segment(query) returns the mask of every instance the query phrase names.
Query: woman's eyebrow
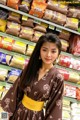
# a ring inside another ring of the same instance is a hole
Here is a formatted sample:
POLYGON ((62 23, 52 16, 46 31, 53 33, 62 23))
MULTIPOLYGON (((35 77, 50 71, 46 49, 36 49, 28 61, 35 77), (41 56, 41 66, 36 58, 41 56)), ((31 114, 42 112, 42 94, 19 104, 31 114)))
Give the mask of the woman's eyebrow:
MULTIPOLYGON (((44 47, 44 45, 42 48, 48 49, 48 47, 44 47)), ((56 48, 52 48, 51 50, 56 50, 56 48)))

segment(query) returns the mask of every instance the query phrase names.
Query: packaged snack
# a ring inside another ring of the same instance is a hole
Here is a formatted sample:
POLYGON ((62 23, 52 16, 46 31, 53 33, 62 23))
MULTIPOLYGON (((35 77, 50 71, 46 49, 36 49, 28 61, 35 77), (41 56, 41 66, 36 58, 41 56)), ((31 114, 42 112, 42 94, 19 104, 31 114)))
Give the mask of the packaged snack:
POLYGON ((29 45, 27 47, 26 55, 30 55, 29 56, 31 55, 33 51, 35 46, 29 45))
POLYGON ((17 36, 19 35, 20 29, 20 24, 13 22, 9 22, 8 20, 7 25, 6 33, 11 34, 17 36))
POLYGON ((64 25, 66 22, 66 15, 56 12, 56 14, 54 13, 51 21, 61 25, 64 25), (62 19, 63 18, 65 19, 62 19))
POLYGON ((67 16, 76 18, 80 19, 80 9, 78 8, 73 7, 69 7, 67 16))
POLYGON ((75 18, 68 18, 67 16, 66 23, 64 26, 71 29, 75 30, 79 30, 78 29, 79 20, 75 18))
POLYGON ((11 7, 17 10, 19 9, 19 5, 21 0, 7 0, 7 6, 11 7))
POLYGON ((20 23, 20 21, 21 15, 17 13, 13 12, 10 12, 8 18, 7 19, 14 22, 20 23))
POLYGON ((30 9, 30 5, 31 1, 27 0, 22 0, 21 4, 19 6, 20 10, 25 12, 29 12, 30 9))
POLYGON ((69 46, 69 42, 66 41, 62 39, 60 39, 62 46, 62 51, 67 51, 67 50, 69 46))
POLYGON ((0 4, 6 5, 7 0, 0 0, 0 4))
POLYGON ((39 24, 41 25, 37 24, 35 25, 34 30, 40 31, 45 33, 46 32, 48 31, 46 30, 48 26, 47 24, 43 23, 39 24))
POLYGON ((5 81, 8 73, 8 70, 6 69, 0 68, 0 80, 1 80, 5 81))
POLYGON ((69 52, 77 56, 80 56, 80 35, 75 35, 75 34, 71 36, 69 41, 70 43, 69 52))
POLYGON ((28 27, 21 27, 21 29, 19 37, 29 40, 32 40, 33 35, 34 31, 32 28, 28 27))
POLYGON ((56 11, 58 12, 66 15, 68 11, 68 7, 67 4, 62 3, 58 1, 50 0, 48 0, 48 3, 47 8, 51 10, 56 11))
POLYGON ((8 79, 6 79, 10 82, 15 82, 15 81, 21 73, 21 70, 17 69, 11 69, 9 73, 8 74, 8 79))
POLYGON ((70 75, 69 77, 69 81, 77 83, 80 81, 80 77, 78 73, 74 71, 69 71, 70 75))
POLYGON ((76 94, 77 100, 80 100, 80 88, 77 88, 76 90, 76 94))
POLYGON ((24 69, 25 61, 25 59, 24 58, 20 56, 14 55, 12 59, 11 60, 10 64, 9 65, 16 68, 23 69, 24 69))
POLYGON ((40 2, 36 2, 34 0, 31 7, 31 11, 30 9, 29 14, 30 14, 39 18, 42 18, 45 10, 47 6, 47 3, 40 2))
POLYGON ((47 5, 48 3, 47 8, 54 11, 56 11, 58 9, 59 3, 57 1, 49 0, 48 0, 47 5))
POLYGON ((64 96, 73 97, 71 98, 76 98, 76 87, 72 86, 68 84, 64 84, 64 96))
POLYGON ((13 48, 13 44, 15 40, 11 38, 7 37, 1 37, 0 40, 0 48, 3 48, 8 50, 12 50, 13 48))
POLYGON ((32 27, 33 29, 34 25, 34 20, 30 18, 29 18, 26 16, 22 16, 22 25, 28 27, 32 27))
POLYGON ((36 31, 35 30, 34 35, 32 39, 32 41, 37 42, 40 36, 44 35, 44 33, 42 32, 36 31))
POLYGON ((6 31, 6 27, 7 21, 6 20, 0 19, 0 31, 5 32, 6 31))
POLYGON ((0 63, 9 65, 9 62, 11 58, 11 56, 3 53, 1 51, 0 53, 0 63))
POLYGON ((59 35, 59 38, 63 39, 68 41, 70 37, 71 33, 65 30, 62 30, 59 35))
POLYGON ((16 41, 15 41, 13 45, 13 51, 18 52, 24 54, 25 54, 26 48, 26 44, 22 42, 16 41))
POLYGON ((44 3, 48 0, 32 0, 36 2, 38 2, 36 1, 44 3))
POLYGON ((48 9, 46 9, 44 13, 43 19, 50 20, 51 22, 51 20, 54 14, 55 16, 56 14, 56 12, 48 9))
POLYGON ((0 19, 2 19, 6 20, 8 15, 8 11, 4 9, 1 8, 0 11, 0 19))

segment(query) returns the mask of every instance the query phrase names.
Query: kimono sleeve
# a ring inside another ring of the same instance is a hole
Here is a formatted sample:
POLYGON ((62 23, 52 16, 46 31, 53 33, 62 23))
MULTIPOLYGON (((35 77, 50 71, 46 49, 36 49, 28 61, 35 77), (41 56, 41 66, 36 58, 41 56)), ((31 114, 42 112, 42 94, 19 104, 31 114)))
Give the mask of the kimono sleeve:
POLYGON ((44 120, 62 120, 62 100, 63 96, 64 84, 62 75, 58 74, 55 80, 55 84, 56 86, 54 91, 53 88, 54 90, 54 86, 53 86, 50 97, 47 103, 46 108, 46 112, 44 120))
POLYGON ((20 79, 20 77, 18 77, 18 78, 11 87, 8 91, 4 97, 1 101, 1 105, 2 109, 10 114, 10 116, 12 116, 15 110, 17 105, 18 93, 18 86, 20 79))

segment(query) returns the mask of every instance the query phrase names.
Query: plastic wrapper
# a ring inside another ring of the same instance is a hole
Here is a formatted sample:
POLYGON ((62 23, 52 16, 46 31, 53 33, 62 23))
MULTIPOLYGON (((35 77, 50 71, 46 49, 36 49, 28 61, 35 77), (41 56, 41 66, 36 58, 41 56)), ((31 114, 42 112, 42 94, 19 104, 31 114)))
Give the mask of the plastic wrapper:
POLYGON ((30 9, 29 14, 30 14, 39 18, 42 18, 45 10, 47 6, 47 3, 40 2, 36 2, 34 0, 31 7, 31 11, 30 9))
POLYGON ((61 25, 64 25, 66 22, 66 15, 56 12, 56 14, 54 13, 51 21, 61 25), (62 19, 63 18, 65 19, 62 19))
POLYGON ((30 55, 29 56, 31 55, 33 51, 35 46, 29 45, 27 47, 26 55, 30 55))
POLYGON ((6 27, 7 21, 6 20, 0 19, 0 31, 5 32, 6 31, 6 27))
POLYGON ((34 33, 34 30, 32 28, 28 27, 21 27, 21 29, 19 37, 29 40, 33 40, 32 39, 34 33))
POLYGON ((59 65, 71 68, 76 70, 80 70, 80 60, 78 59, 76 59, 70 56, 61 54, 59 58, 58 63, 59 65))
POLYGON ((3 48, 11 51, 13 49, 13 45, 15 40, 11 38, 7 37, 0 37, 0 48, 3 48))
POLYGON ((70 37, 71 33, 65 30, 62 30, 59 35, 59 38, 63 39, 68 41, 70 37))
POLYGON ((52 10, 55 11, 56 11, 63 14, 67 14, 68 10, 68 6, 66 4, 62 4, 56 1, 50 0, 48 0, 48 3, 47 8, 52 10))
POLYGON ((7 25, 6 33, 11 34, 17 36, 19 35, 20 29, 20 24, 13 22, 9 22, 8 20, 7 25))
POLYGON ((28 12, 29 12, 30 8, 30 2, 32 1, 26 0, 22 0, 21 5, 20 3, 19 8, 21 11, 28 12))
POLYGON ((44 35, 44 33, 43 32, 35 31, 34 34, 33 39, 32 37, 32 41, 37 42, 42 35, 44 35))
POLYGON ((64 79, 65 80, 69 80, 69 77, 70 75, 68 70, 62 68, 58 68, 58 71, 61 72, 59 73, 63 75, 64 79))
POLYGON ((60 39, 62 46, 62 51, 67 51, 67 50, 69 46, 69 42, 66 41, 62 39, 60 39))
POLYGON ((77 56, 80 56, 80 35, 72 35, 70 38, 70 42, 69 40, 70 43, 69 52, 77 56))
POLYGON ((15 55, 14 57, 13 55, 13 59, 12 57, 10 64, 8 65, 16 68, 24 69, 25 61, 25 59, 23 57, 15 55))
POLYGON ((76 98, 76 87, 66 84, 64 84, 64 96, 73 97, 71 98, 76 98))
POLYGON ((7 19, 11 21, 13 21, 19 23, 20 23, 20 21, 21 15, 17 13, 13 12, 10 12, 8 18, 7 19))
POLYGON ((43 23, 39 24, 41 25, 37 24, 35 25, 34 30, 40 31, 45 33, 46 32, 48 31, 46 30, 48 26, 47 24, 43 23))
POLYGON ((77 83, 80 81, 80 77, 78 73, 74 71, 69 71, 70 76, 69 77, 69 81, 77 83))
POLYGON ((34 20, 30 18, 29 18, 26 16, 22 16, 22 25, 25 26, 30 27, 34 27, 34 20))
POLYGON ((0 19, 5 19, 6 20, 8 15, 8 11, 4 9, 1 8, 0 11, 0 19))
POLYGON ((56 14, 56 12, 48 9, 46 9, 44 13, 43 19, 50 20, 51 22, 51 20, 54 14, 55 16, 56 14))
POLYGON ((11 56, 3 53, 1 51, 0 53, 0 63, 9 65, 9 62, 11 58, 11 56))
POLYGON ((7 69, 0 68, 0 80, 1 80, 5 81, 7 77, 8 71, 7 69))
POLYGON ((80 99, 80 88, 77 88, 76 91, 76 96, 79 101, 80 99))
POLYGON ((25 54, 26 48, 26 44, 22 42, 16 41, 15 41, 13 45, 13 51, 18 52, 24 54, 25 54))
POLYGON ((80 19, 80 9, 73 7, 69 7, 67 16, 76 18, 80 19))
POLYGON ((8 6, 17 10, 19 9, 19 5, 21 0, 7 0, 7 6, 8 6))
POLYGON ((17 69, 11 69, 11 70, 8 74, 8 79, 6 79, 10 82, 15 82, 15 81, 19 76, 21 74, 21 70, 17 69))
POLYGON ((75 30, 79 30, 78 29, 79 20, 75 18, 67 18, 66 23, 64 26, 71 29, 75 30))
POLYGON ((6 5, 7 0, 0 0, 0 4, 6 5))

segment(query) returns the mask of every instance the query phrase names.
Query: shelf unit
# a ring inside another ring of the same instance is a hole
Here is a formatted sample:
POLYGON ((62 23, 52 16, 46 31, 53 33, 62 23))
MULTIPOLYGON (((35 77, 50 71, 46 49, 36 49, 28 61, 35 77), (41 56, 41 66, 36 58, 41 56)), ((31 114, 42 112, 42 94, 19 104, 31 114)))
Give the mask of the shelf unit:
POLYGON ((23 43, 35 46, 37 44, 28 40, 17 37, 6 33, 0 32, 0 36, 9 37, 10 37, 16 40, 16 41, 23 42, 23 43))
POLYGON ((22 70, 22 69, 9 66, 1 64, 0 63, 0 68, 7 69, 7 70, 16 69, 22 70))
POLYGON ((75 34, 80 35, 80 33, 71 29, 65 27, 51 22, 40 18, 38 18, 27 13, 23 12, 19 10, 16 10, 7 6, 5 6, 1 4, 0 3, 0 7, 3 8, 4 8, 11 11, 18 13, 22 15, 25 15, 26 16, 34 19, 34 22, 37 22, 35 21, 39 22, 40 25, 40 22, 43 22, 49 25, 51 25, 61 29, 63 29, 70 32, 75 34))
POLYGON ((6 54, 8 54, 14 56, 15 55, 20 56, 26 59, 26 58, 30 58, 30 57, 19 53, 13 52, 15 51, 10 51, 3 49, 0 48, 0 52, 2 52, 6 54))
MULTIPOLYGON (((42 22, 48 24, 49 26, 56 27, 58 29, 62 29, 70 32, 75 34, 80 35, 80 33, 71 29, 65 27, 51 22, 40 18, 38 18, 27 13, 23 12, 19 10, 16 10, 7 6, 5 6, 1 4, 0 3, 0 7, 5 9, 11 11, 15 12, 28 17, 34 19, 34 23, 36 23, 40 24, 42 22)), ((34 45, 34 47, 36 43, 23 39, 12 35, 1 32, 0 31, 0 36, 5 36, 6 37, 7 36, 16 39, 14 40, 21 41, 22 43, 22 41, 27 44, 34 45)), ((1 52, 9 53, 11 55, 20 55, 25 58, 25 55, 24 55, 10 51, 4 50, 5 49, 0 49, 1 52)), ((77 102, 78 103, 79 102, 80 104, 80 101, 76 100, 76 99, 64 96, 64 99, 68 100, 72 102, 77 102)), ((10 70, 14 68, 12 67, 11 67, 4 65, 0 64, 0 67, 3 68, 10 70)), ((80 87, 80 85, 70 82, 65 81, 65 83, 78 87, 80 87)), ((75 57, 77 56, 75 56, 73 55, 65 52, 61 52, 64 54, 69 55, 75 57)), ((70 71, 70 68, 63 67, 64 66, 58 66, 57 64, 57 67, 62 68, 60 67, 66 68, 64 69, 69 69, 70 71)), ((5 85, 7 83, 5 82, 4 82, 5 85)), ((80 72, 78 71, 76 72, 79 72, 80 75, 80 72)), ((78 57, 76 58, 80 58, 80 57, 78 57)), ((18 69, 17 67, 16 69, 18 69)), ((3 84, 3 80, 2 82, 3 84)), ((1 81, 0 83, 1 84, 1 81)))

